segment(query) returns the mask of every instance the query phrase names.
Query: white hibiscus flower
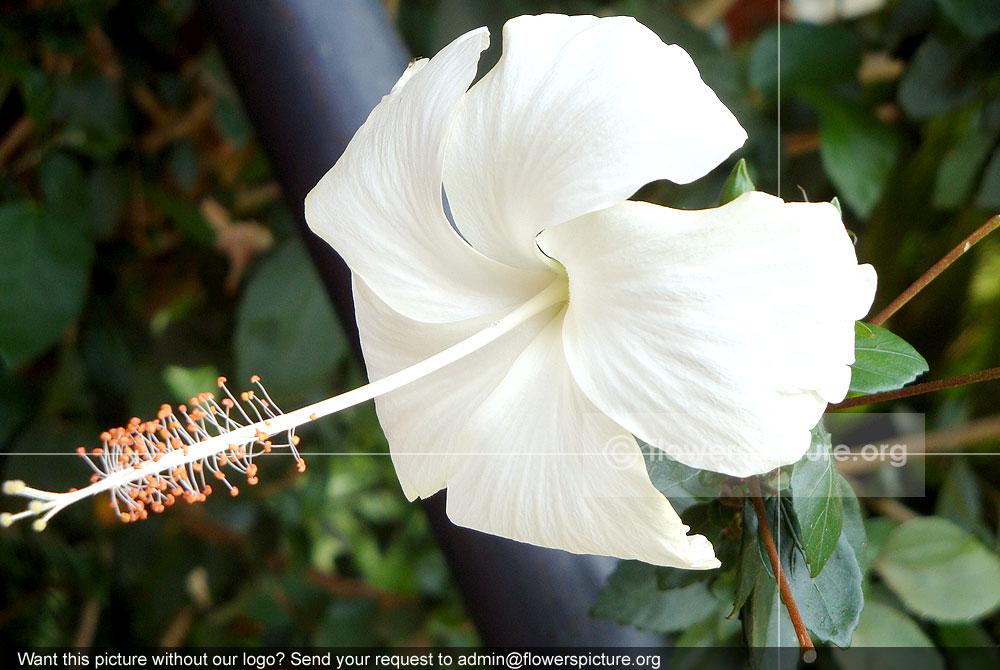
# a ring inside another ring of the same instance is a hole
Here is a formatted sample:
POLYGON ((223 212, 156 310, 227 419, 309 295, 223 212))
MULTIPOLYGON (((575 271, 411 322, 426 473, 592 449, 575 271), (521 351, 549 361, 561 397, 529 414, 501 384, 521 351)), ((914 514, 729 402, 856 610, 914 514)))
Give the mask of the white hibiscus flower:
POLYGON ((469 90, 489 34, 482 28, 460 37, 431 59, 416 61, 372 113, 341 158, 307 197, 305 214, 312 228, 341 254, 353 272, 357 319, 370 379, 384 381, 376 406, 404 492, 412 500, 448 488, 447 514, 460 525, 539 545, 689 568, 717 567, 711 543, 689 530, 650 482, 634 435, 690 466, 744 477, 799 460, 826 405, 846 396, 853 359, 854 321, 868 313, 876 279, 872 266, 860 265, 836 209, 828 204, 787 203, 762 193, 749 193, 718 209, 691 212, 626 200, 641 186, 659 178, 685 183, 701 177, 741 146, 747 134, 699 76, 689 56, 630 18, 545 16, 513 18, 503 29, 503 58, 469 90), (442 185, 454 218, 453 227, 443 208, 442 185), (427 365, 443 349, 449 364, 427 365), (420 370, 399 384, 398 370, 420 370))

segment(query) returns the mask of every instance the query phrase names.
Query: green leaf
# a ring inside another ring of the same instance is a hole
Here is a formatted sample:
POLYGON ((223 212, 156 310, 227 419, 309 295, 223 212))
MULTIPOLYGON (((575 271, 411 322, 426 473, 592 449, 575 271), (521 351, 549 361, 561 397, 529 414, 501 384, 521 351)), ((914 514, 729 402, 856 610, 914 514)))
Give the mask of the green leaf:
POLYGON ((709 476, 709 481, 705 482, 705 476, 714 474, 685 465, 669 457, 662 451, 642 443, 642 449, 646 462, 647 471, 653 486, 668 497, 676 510, 681 513, 696 504, 718 496, 719 487, 709 476))
POLYGON ((18 377, 0 372, 0 448, 2 448, 17 431, 28 416, 32 406, 32 399, 28 393, 30 388, 18 377))
POLYGON ((54 220, 38 207, 28 202, 14 202, 0 207, 0 296, 0 357, 8 368, 16 368, 49 349, 77 317, 83 305, 93 256, 92 243, 73 226, 54 220))
POLYGON ((812 577, 802 552, 792 546, 783 552, 782 561, 790 587, 806 626, 817 638, 843 648, 850 645, 852 634, 857 625, 864 603, 862 587, 862 575, 853 549, 845 536, 841 535, 834 550, 828 559, 822 571, 816 577, 812 577))
POLYGON ((898 93, 899 102, 906 113, 913 118, 923 120, 942 115, 969 102, 981 92, 995 71, 995 45, 989 42, 976 45, 963 41, 950 42, 932 35, 924 41, 914 55, 900 82, 898 93))
POLYGON ((707 587, 707 579, 678 588, 664 590, 658 589, 657 567, 635 561, 623 561, 610 577, 592 611, 593 616, 659 633, 682 630, 700 621, 716 610, 717 602, 707 587))
POLYGON ((952 209, 963 206, 972 191, 994 144, 996 133, 992 131, 978 131, 971 133, 953 146, 945 155, 937 171, 932 202, 935 208, 952 209))
POLYGON ((318 623, 311 639, 311 644, 324 647, 355 645, 376 645, 378 641, 375 631, 376 616, 378 612, 378 602, 371 598, 362 599, 340 599, 332 602, 318 623))
POLYGON ((917 666, 921 670, 944 670, 945 665, 939 653, 933 649, 934 644, 914 621, 894 608, 874 600, 866 605, 854 634, 851 648, 834 652, 833 656, 839 667, 845 670, 867 670, 873 668, 884 670, 911 670, 917 666), (902 649, 897 653, 895 648, 920 648, 925 650, 915 654, 902 649), (886 653, 889 647, 894 648, 892 653, 886 653))
POLYGON ((174 225, 188 238, 206 246, 211 246, 215 238, 215 233, 199 210, 197 206, 187 200, 170 194, 158 188, 148 187, 147 195, 167 216, 174 225))
POLYGON ((750 177, 745 159, 741 158, 733 168, 723 185, 719 198, 719 206, 724 205, 734 200, 741 195, 755 190, 754 184, 750 177))
POLYGON ((346 350, 346 341, 313 268, 301 245, 288 241, 261 262, 248 284, 238 308, 234 340, 234 347, 239 378, 245 382, 253 374, 260 375, 271 396, 280 404, 303 399, 303 392, 323 387, 346 350))
POLYGON ((914 348, 898 336, 883 328, 857 321, 855 328, 855 361, 852 365, 851 392, 867 394, 898 389, 911 382, 929 369, 926 361, 914 348))
POLYGON ((773 28, 761 34, 754 43, 750 53, 748 70, 751 84, 766 95, 775 96, 779 90, 787 91, 806 84, 824 85, 835 82, 854 79, 862 57, 862 46, 860 38, 851 30, 838 26, 820 25, 805 23, 782 24, 780 30, 773 28))
POLYGON ((866 574, 877 557, 886 539, 899 524, 895 521, 885 517, 875 517, 866 520, 864 526, 867 539, 867 548, 862 552, 856 552, 860 568, 866 574))
POLYGON ((842 505, 842 534, 854 552, 862 573, 866 572, 866 566, 861 563, 869 550, 869 542, 862 513, 860 504, 851 486, 846 479, 837 473, 836 477, 838 482, 839 493, 842 505))
POLYGON ((169 389, 177 402, 184 403, 190 398, 206 391, 213 391, 216 387, 216 383, 220 373, 214 366, 210 365, 189 368, 173 365, 165 368, 163 372, 163 381, 169 389))
POLYGON ((888 536, 874 565, 876 569, 908 609, 921 617, 940 622, 962 622, 982 617, 1000 606, 1000 559, 971 535, 949 521, 938 517, 919 517, 902 524, 888 536))
POLYGON ((757 536, 758 528, 756 517, 749 499, 744 499, 743 518, 739 558, 739 562, 737 567, 734 603, 730 618, 736 615, 743 606, 751 594, 764 567, 758 548, 757 536))
POLYGON ((129 130, 127 109, 120 85, 105 76, 94 74, 74 74, 57 81, 51 111, 52 120, 66 124, 61 140, 66 144, 91 155, 110 156, 125 143, 129 130))
POLYGON ((936 0, 938 4, 946 16, 968 36, 974 39, 981 39, 1000 29, 1000 4, 995 0, 936 0))
POLYGON ((988 545, 993 543, 992 533, 983 521, 982 493, 979 484, 966 459, 959 457, 951 463, 944 482, 939 491, 935 509, 935 515, 951 520, 960 527, 973 534, 988 545))
POLYGON ((46 212, 56 220, 83 229, 91 225, 88 219, 89 209, 89 199, 87 179, 83 169, 75 158, 65 153, 53 153, 46 157, 39 166, 39 183, 45 203, 46 212))
POLYGON ((817 103, 820 114, 820 154, 824 169, 846 204, 862 218, 867 218, 879 201, 899 153, 899 144, 895 133, 866 108, 829 95, 814 95, 808 96, 817 103))
POLYGON ((1000 148, 997 148, 993 153, 984 171, 979 191, 976 197, 975 204, 979 208, 990 211, 994 211, 1000 209, 1000 148))
POLYGON ((819 575, 827 561, 836 548, 842 529, 842 503, 840 486, 831 456, 832 445, 830 435, 821 423, 812 431, 812 442, 805 456, 793 466, 790 483, 793 507, 800 529, 805 557, 811 577, 819 575))
POLYGON ((777 583, 765 571, 761 571, 743 613, 744 628, 747 644, 750 648, 752 667, 761 670, 765 670, 795 667, 798 661, 799 647, 793 624, 780 598, 777 583))

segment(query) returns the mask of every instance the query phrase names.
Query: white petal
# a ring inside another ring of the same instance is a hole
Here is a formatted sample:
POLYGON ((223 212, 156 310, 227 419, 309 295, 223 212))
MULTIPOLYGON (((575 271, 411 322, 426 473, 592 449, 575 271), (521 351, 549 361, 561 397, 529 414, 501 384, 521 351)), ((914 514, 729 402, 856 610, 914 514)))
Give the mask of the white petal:
POLYGON ((429 61, 419 61, 409 68, 394 88, 373 111, 337 163, 306 197, 306 218, 314 231, 332 245, 354 271, 392 308, 412 318, 430 322, 454 321, 503 309, 518 304, 541 288, 544 279, 500 264, 474 251, 450 226, 442 206, 441 179, 444 145, 454 112, 476 72, 479 55, 490 41, 484 28, 462 36, 429 61))
MULTIPOLYGON (((392 457, 402 488, 409 499, 430 496, 445 486, 448 476, 456 471, 469 452, 468 446, 458 439, 458 434, 471 412, 493 391, 522 350, 561 309, 557 306, 531 320, 482 349, 422 379, 376 399, 376 408, 381 425, 389 443, 392 457)), ((369 379, 375 381, 435 354, 481 330, 502 313, 455 323, 436 324, 413 321, 391 310, 356 276, 354 293, 358 327, 369 379)))
POLYGON ((479 455, 464 462, 458 472, 448 479, 447 509, 449 517, 459 525, 538 545, 570 551, 633 558, 660 565, 704 569, 718 567, 710 542, 702 536, 691 536, 665 497, 650 484, 641 453, 633 437, 594 407, 578 389, 566 364, 561 341, 562 318, 552 320, 516 360, 504 378, 469 418, 460 441, 479 455))
POLYGON ((503 55, 498 64, 470 90, 456 118, 445 157, 445 187, 457 226, 474 247, 499 261, 524 268, 545 267, 534 245, 534 235, 544 228, 623 201, 649 181, 665 178, 682 184, 700 178, 744 143, 746 132, 702 80, 689 56, 679 46, 667 46, 646 27, 627 17, 604 18, 546 15, 518 17, 507 22, 503 31, 503 55))
POLYGON ((567 360, 579 385, 596 406, 636 435, 689 465, 741 477, 797 461, 808 447, 809 433, 829 402, 840 401, 846 393, 854 354, 854 321, 866 315, 874 296, 875 274, 870 265, 860 266, 836 209, 827 203, 787 203, 763 193, 748 193, 722 208, 690 212, 631 201, 548 230, 539 236, 539 246, 566 266, 570 282, 570 298, 564 333, 567 360))

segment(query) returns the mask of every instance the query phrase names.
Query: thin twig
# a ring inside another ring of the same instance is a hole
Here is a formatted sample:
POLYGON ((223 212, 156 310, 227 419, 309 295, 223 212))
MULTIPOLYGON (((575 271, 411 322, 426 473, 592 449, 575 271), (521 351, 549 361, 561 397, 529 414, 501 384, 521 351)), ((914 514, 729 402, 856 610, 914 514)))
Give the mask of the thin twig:
POLYGON ((891 519, 900 523, 904 523, 920 516, 920 515, 908 507, 896 500, 888 498, 865 498, 866 503, 872 510, 885 517, 891 519))
POLYGON ((0 166, 5 165, 9 159, 17 150, 31 135, 34 129, 34 124, 32 118, 27 115, 23 115, 18 121, 14 123, 0 141, 0 166))
POLYGON ((827 407, 826 412, 834 412, 854 407, 863 406, 903 398, 921 395, 946 389, 994 380, 1000 378, 1000 367, 995 367, 977 372, 914 385, 891 391, 849 398, 837 404, 832 404, 827 407))
MULTIPOLYGON (((887 444, 906 445, 906 458, 923 456, 937 452, 961 450, 1000 437, 1000 415, 993 415, 969 421, 959 426, 923 433, 899 435, 881 441, 887 444)), ((847 475, 868 472, 887 462, 893 462, 887 456, 874 459, 845 460, 835 463, 840 474, 847 475)), ((859 453, 861 445, 849 450, 853 454, 859 453)))
POLYGON ((816 652, 809 634, 796 604, 786 577, 781 567, 780 560, 768 522, 761 492, 759 481, 757 477, 751 477, 746 480, 750 493, 750 497, 758 522, 758 529, 760 536, 764 543, 772 569, 778 583, 780 594, 790 617, 798 639, 803 660, 808 663, 812 663, 816 658, 816 652))
POLYGON ((79 648, 91 647, 97 630, 100 616, 101 604, 97 598, 91 597, 85 603, 80 615, 79 622, 72 646, 79 648))
POLYGON ((1000 226, 1000 215, 996 215, 989 220, 966 238, 922 275, 901 294, 868 322, 874 325, 881 325, 900 309, 956 260, 989 234, 1000 226))

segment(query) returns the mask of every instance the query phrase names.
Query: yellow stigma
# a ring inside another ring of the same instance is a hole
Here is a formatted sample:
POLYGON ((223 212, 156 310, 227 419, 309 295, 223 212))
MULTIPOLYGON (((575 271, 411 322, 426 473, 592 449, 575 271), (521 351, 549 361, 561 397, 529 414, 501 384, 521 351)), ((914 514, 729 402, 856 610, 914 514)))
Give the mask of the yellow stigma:
POLYGON ((37 532, 43 531, 47 526, 47 522, 41 519, 36 519, 32 524, 32 528, 37 532))
POLYGON ((13 514, 6 512, 1 514, 0 515, 0 526, 6 527, 10 527, 14 521, 13 514))

